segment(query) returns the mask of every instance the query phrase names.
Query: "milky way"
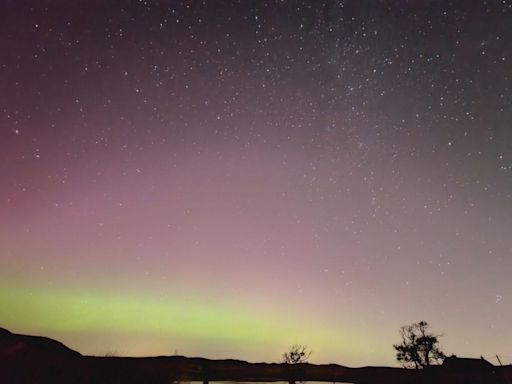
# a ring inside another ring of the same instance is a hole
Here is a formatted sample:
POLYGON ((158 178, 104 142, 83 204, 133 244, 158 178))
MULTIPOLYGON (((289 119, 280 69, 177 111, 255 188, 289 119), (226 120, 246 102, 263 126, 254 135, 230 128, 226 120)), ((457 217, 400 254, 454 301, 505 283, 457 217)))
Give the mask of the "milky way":
POLYGON ((311 361, 357 365, 395 364, 392 344, 399 341, 399 326, 426 319, 441 337, 445 352, 465 356, 503 356, 504 362, 512 362, 510 323, 512 319, 512 90, 512 1, 123 1, 3 1, 0 6, 0 325, 16 332, 53 336, 83 353, 102 354, 111 351, 127 355, 181 354, 275 362, 291 343, 307 344, 313 351, 311 361))

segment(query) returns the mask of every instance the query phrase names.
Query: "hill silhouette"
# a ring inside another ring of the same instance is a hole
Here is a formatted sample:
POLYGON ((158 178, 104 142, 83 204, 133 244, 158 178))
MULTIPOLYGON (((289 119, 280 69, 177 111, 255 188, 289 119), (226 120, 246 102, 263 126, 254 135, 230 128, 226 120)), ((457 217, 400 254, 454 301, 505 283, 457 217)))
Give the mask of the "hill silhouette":
POLYGON ((46 337, 38 336, 33 336, 14 334, 3 328, 0 328, 0 358, 7 358, 11 357, 22 358, 38 357, 43 354, 47 356, 58 357, 79 357, 81 354, 67 347, 63 344, 55 340, 46 337))
POLYGON ((350 382, 358 384, 410 384, 414 383, 449 384, 509 384, 512 377, 512 366, 497 367, 482 359, 470 359, 448 358, 443 366, 436 366, 426 370, 410 370, 401 368, 381 367, 351 368, 334 364, 325 365, 305 364, 292 365, 272 363, 251 363, 239 360, 213 360, 202 358, 190 358, 181 356, 133 358, 129 357, 104 357, 84 356, 61 343, 50 338, 15 334, 0 328, 0 382, 25 384, 32 383, 53 384, 84 383, 117 383, 121 384, 150 383, 155 384, 182 381, 305 381, 350 382))

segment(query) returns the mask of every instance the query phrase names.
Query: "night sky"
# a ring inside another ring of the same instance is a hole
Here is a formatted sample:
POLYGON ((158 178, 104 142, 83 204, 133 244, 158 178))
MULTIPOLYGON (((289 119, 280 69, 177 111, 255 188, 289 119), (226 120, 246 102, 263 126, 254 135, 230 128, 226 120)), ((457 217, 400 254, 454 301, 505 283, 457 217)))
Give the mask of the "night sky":
POLYGON ((276 362, 291 343, 307 344, 313 351, 311 362, 353 365, 397 365, 392 344, 400 341, 398 331, 402 325, 426 319, 440 335, 445 353, 512 361, 512 49, 512 1, 357 0, 317 1, 41 1, 3 0, 0 11, 0 325, 12 331, 54 337, 82 353, 132 355, 176 354, 276 362))

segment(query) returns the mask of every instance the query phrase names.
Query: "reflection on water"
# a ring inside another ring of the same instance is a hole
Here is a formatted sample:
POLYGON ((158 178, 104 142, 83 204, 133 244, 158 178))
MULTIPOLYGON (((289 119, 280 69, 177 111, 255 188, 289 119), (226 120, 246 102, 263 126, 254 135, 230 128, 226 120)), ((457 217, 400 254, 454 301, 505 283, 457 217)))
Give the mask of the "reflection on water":
MULTIPOLYGON (((286 381, 265 382, 261 381, 253 381, 249 382, 245 381, 209 381, 209 384, 290 384, 286 381)), ((304 384, 328 384, 329 382, 306 381, 305 380, 304 384)), ((194 381, 190 382, 180 381, 180 384, 202 384, 203 382, 198 381, 194 381)), ((351 384, 353 383, 345 382, 334 382, 332 383, 339 384, 351 384)), ((298 381, 297 381, 297 384, 302 383, 298 381)))

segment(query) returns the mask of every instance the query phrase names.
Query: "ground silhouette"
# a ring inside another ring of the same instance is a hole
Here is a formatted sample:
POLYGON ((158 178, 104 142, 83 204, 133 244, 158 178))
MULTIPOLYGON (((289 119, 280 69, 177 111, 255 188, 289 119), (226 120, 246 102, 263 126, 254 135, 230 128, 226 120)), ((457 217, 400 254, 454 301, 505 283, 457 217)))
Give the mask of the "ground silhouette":
MULTIPOLYGON (((147 383, 156 384, 181 381, 288 381, 288 364, 250 363, 238 360, 212 360, 201 358, 189 358, 181 356, 136 358, 124 357, 103 357, 85 356, 50 338, 14 334, 0 327, 0 383, 27 384, 37 383, 44 384, 84 383, 124 384, 147 383)), ((415 384, 419 383, 444 384, 507 384, 507 378, 512 378, 512 366, 499 367, 478 359, 460 359, 453 357, 447 359, 443 365, 423 370, 413 370, 401 368, 376 367, 351 368, 333 364, 327 365, 301 364, 300 376, 295 379, 302 381, 348 382, 359 384, 415 384)))

